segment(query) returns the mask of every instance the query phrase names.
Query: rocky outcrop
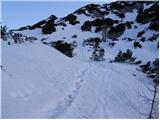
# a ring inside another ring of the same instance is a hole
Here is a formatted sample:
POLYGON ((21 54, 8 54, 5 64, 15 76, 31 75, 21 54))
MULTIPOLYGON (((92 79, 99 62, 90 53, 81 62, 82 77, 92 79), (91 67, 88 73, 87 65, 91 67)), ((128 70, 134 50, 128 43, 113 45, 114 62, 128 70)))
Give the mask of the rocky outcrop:
POLYGON ((111 3, 109 7, 111 11, 112 10, 116 10, 120 12, 120 13, 124 13, 124 14, 128 12, 131 12, 135 9, 143 9, 144 7, 143 0, 142 2, 140 1, 135 2, 137 1, 117 1, 112 3, 111 3))
POLYGON ((35 24, 31 26, 30 25, 22 27, 16 30, 22 31, 27 29, 32 30, 38 28, 45 28, 43 27, 47 25, 45 24, 52 23, 54 24, 54 21, 58 18, 54 15, 51 15, 50 17, 35 24))
POLYGON ((44 34, 51 34, 51 33, 56 31, 55 25, 55 21, 57 18, 57 17, 53 15, 49 17, 49 19, 42 28, 43 35, 44 34))
POLYGON ((115 27, 112 27, 107 33, 107 37, 110 39, 115 39, 121 36, 121 34, 122 36, 125 30, 125 24, 120 24, 115 27))
POLYGON ((68 24, 75 25, 80 23, 81 22, 77 21, 77 16, 73 14, 69 14, 68 16, 64 17, 61 21, 65 22, 68 21, 70 23, 68 24))
POLYGON ((139 13, 136 18, 136 20, 138 23, 145 24, 149 22, 155 21, 153 22, 158 21, 159 21, 159 4, 160 3, 156 2, 149 8, 144 10, 139 11, 139 13))

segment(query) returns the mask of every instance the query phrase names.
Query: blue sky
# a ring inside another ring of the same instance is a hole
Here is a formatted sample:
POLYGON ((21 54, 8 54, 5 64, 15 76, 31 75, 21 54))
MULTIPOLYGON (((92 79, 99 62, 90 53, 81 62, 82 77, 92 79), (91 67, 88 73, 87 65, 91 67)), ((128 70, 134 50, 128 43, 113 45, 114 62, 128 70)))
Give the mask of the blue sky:
POLYGON ((23 26, 35 24, 35 23, 47 18, 52 14, 56 15, 57 17, 61 17, 65 16, 83 6, 91 3, 95 3, 102 4, 107 2, 100 2, 96 1, 90 2, 92 1, 86 1, 82 2, 82 1, 73 2, 69 1, 71 2, 65 1, 67 2, 61 1, 38 1, 2 1, 2 21, 3 25, 7 25, 8 27, 12 29, 14 28, 18 28, 23 26))

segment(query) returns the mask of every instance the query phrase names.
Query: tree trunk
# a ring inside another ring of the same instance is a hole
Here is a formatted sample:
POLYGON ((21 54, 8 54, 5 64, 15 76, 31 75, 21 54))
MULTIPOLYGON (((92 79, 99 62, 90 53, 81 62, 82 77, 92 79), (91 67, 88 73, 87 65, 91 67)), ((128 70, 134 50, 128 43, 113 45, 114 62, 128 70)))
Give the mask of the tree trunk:
POLYGON ((152 114, 154 107, 155 101, 157 90, 157 86, 155 84, 154 89, 154 93, 152 101, 152 103, 149 115, 148 119, 151 119, 152 118, 152 114))

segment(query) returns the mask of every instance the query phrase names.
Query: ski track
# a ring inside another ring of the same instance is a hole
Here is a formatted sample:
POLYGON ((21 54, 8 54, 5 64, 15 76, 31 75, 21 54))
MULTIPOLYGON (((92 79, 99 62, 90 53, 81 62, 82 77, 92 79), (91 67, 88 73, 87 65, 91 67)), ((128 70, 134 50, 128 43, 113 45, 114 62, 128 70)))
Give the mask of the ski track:
POLYGON ((52 119, 58 118, 60 116, 70 107, 78 94, 80 89, 81 88, 83 83, 85 79, 84 78, 86 74, 89 70, 90 66, 90 65, 91 64, 87 65, 87 67, 78 75, 77 76, 78 81, 75 83, 75 88, 65 97, 63 101, 58 104, 55 108, 48 111, 48 117, 52 119))

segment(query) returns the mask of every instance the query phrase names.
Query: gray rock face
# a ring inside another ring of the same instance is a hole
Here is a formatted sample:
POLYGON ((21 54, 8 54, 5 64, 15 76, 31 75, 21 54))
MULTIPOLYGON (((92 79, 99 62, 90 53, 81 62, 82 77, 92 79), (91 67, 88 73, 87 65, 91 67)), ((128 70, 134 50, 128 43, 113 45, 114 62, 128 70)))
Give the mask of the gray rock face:
POLYGON ((134 5, 135 9, 144 9, 144 4, 140 2, 136 2, 134 5))
POLYGON ((127 6, 122 9, 119 9, 120 12, 126 14, 124 13, 131 12, 132 12, 134 8, 134 6, 129 6, 131 7, 127 6))
POLYGON ((121 36, 121 34, 122 36, 124 32, 122 31, 123 32, 110 33, 109 34, 109 30, 107 33, 107 37, 110 39, 115 39, 121 36))
POLYGON ((100 18, 104 18, 104 15, 102 15, 96 10, 94 10, 92 17, 100 18))
POLYGON ((115 39, 121 36, 121 34, 122 36, 125 30, 125 25, 124 24, 120 24, 115 27, 112 27, 107 33, 107 37, 110 39, 115 39))
POLYGON ((116 9, 118 10, 118 11, 125 14, 125 13, 129 12, 133 12, 134 9, 138 9, 137 10, 145 8, 144 7, 144 6, 143 2, 136 2, 128 1, 127 4, 128 5, 126 5, 122 3, 120 5, 121 7, 116 9))

